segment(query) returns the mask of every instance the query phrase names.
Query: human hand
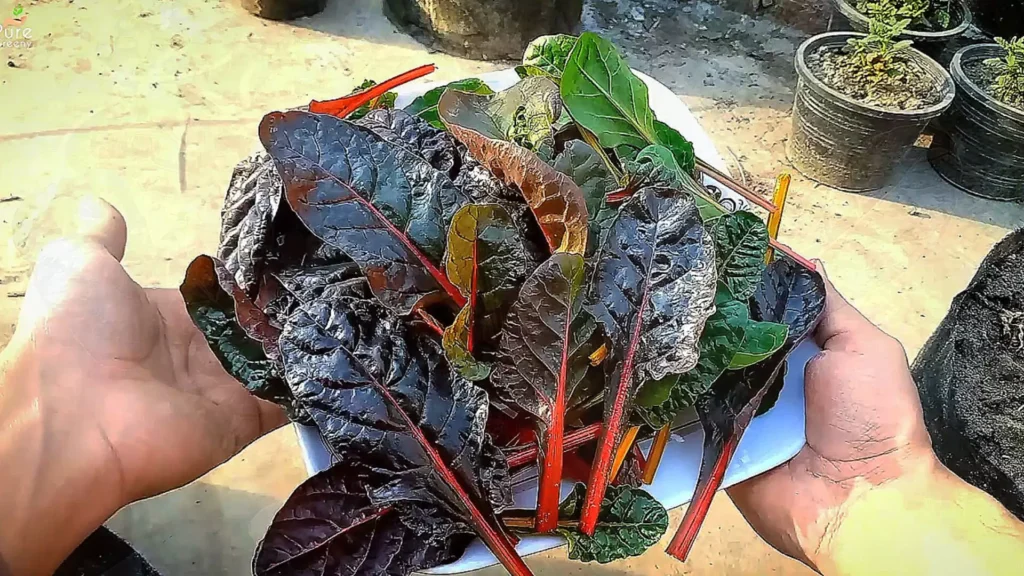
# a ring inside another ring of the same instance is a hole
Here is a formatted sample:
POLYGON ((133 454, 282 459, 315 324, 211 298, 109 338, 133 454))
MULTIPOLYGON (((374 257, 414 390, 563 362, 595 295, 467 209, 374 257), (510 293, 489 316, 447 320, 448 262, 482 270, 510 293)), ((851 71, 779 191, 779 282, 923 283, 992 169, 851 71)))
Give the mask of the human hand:
POLYGON ((941 468, 934 455, 924 422, 918 393, 909 370, 906 354, 900 343, 877 328, 846 301, 826 279, 827 301, 823 320, 814 337, 822 350, 805 368, 806 445, 792 460, 773 470, 730 488, 729 495, 748 521, 766 541, 784 553, 816 567, 830 551, 833 538, 849 508, 864 494, 875 488, 901 482, 920 490, 941 468))
MULTIPOLYGON (((80 490, 76 501, 114 509, 94 513, 102 521, 122 505, 184 485, 233 456, 252 441, 286 421, 280 408, 252 396, 223 369, 191 321, 177 290, 143 289, 130 278, 120 263, 127 241, 123 217, 102 200, 83 201, 76 237, 58 240, 41 251, 25 297, 16 332, 0 358, 0 469, 0 489, 20 498, 3 524, 16 531, 18 514, 31 518, 33 509, 21 500, 46 499, 58 496, 41 492, 80 490)), ((28 556, 34 544, 29 533, 17 535, 22 547, 3 541, 13 536, 0 527, 0 549, 14 573, 20 573, 10 550, 28 556)))

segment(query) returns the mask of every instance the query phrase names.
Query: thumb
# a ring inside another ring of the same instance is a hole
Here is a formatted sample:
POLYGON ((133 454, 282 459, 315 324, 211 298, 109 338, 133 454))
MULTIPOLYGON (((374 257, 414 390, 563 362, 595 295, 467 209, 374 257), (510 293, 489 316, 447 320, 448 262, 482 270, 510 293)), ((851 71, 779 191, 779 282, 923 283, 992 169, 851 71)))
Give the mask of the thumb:
POLYGON ((105 201, 95 196, 85 196, 78 200, 76 209, 73 235, 96 244, 101 247, 118 261, 122 259, 126 250, 127 232, 126 223, 123 216, 111 205, 105 201))

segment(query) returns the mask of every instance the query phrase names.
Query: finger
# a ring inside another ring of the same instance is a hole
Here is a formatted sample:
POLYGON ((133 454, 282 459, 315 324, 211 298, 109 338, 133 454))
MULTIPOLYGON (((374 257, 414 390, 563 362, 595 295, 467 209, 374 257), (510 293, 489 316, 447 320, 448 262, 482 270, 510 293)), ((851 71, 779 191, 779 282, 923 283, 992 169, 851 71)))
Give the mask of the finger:
POLYGON ((75 236, 93 242, 101 247, 119 261, 123 258, 125 252, 127 237, 126 223, 122 215, 111 205, 105 201, 95 196, 85 196, 78 200, 75 212, 75 236))
POLYGON ((279 405, 257 398, 258 408, 260 415, 260 428, 259 435, 262 436, 288 423, 288 418, 285 412, 279 405))
POLYGON ((875 336, 881 331, 866 318, 843 297, 828 278, 823 275, 826 291, 826 302, 824 315, 814 335, 815 340, 822 349, 835 349, 842 348, 842 341, 846 336, 863 337, 875 336))

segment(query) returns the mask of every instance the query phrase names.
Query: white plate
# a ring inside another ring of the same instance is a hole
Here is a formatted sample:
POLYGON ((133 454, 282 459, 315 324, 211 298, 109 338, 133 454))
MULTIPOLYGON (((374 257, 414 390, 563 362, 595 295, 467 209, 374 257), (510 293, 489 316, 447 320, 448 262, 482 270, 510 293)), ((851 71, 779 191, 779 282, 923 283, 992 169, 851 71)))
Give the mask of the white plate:
MULTIPOLYGON (((783 389, 775 407, 766 414, 754 420, 741 441, 726 474, 723 489, 778 466, 793 457, 804 444, 804 395, 803 380, 805 364, 819 349, 809 341, 796 349, 791 358, 783 389)), ((703 431, 695 424, 677 429, 667 448, 654 483, 645 488, 668 509, 684 505, 692 498, 701 461, 703 431)), ((666 87, 642 73, 635 72, 649 86, 651 107, 660 119, 678 130, 692 142, 699 157, 724 172, 727 168, 710 139, 684 104, 666 87)), ((306 468, 311 476, 332 465, 332 457, 315 427, 295 425, 306 468)), ((496 559, 478 538, 467 549, 464 555, 456 562, 429 570, 426 574, 455 574, 496 565, 496 559)), ((523 556, 564 545, 564 539, 552 536, 529 536, 522 539, 516 549, 523 556)), ((536 505, 536 479, 515 485, 514 490, 516 508, 534 509, 536 505)), ((497 91, 510 87, 519 80, 513 69, 480 75, 481 79, 497 91)), ((402 107, 437 84, 422 84, 399 88, 397 106, 402 107)), ((745 200, 717 182, 724 194, 745 206, 745 200)), ((563 497, 571 490, 571 483, 563 482, 563 497)), ((646 453, 650 444, 648 440, 640 445, 646 453)))

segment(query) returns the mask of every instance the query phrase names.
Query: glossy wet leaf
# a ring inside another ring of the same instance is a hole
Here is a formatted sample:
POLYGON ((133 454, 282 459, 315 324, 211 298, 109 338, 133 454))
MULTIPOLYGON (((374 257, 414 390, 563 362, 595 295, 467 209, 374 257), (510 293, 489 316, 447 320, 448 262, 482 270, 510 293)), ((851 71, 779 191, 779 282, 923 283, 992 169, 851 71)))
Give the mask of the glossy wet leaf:
POLYGON ((713 240, 703 226, 696 206, 690 197, 665 189, 645 189, 624 203, 602 247, 595 256, 595 269, 588 308, 603 327, 611 347, 611 355, 605 362, 605 371, 610 374, 605 401, 604 427, 588 492, 584 528, 592 521, 607 484, 612 457, 631 413, 635 394, 643 383, 690 371, 699 361, 698 342, 706 321, 713 314, 716 285, 713 240))
POLYGON ((767 227, 760 217, 750 212, 740 211, 724 215, 716 220, 713 228, 716 247, 716 266, 719 277, 738 300, 745 300, 752 296, 756 287, 760 283, 765 264, 765 256, 769 243, 767 227))
POLYGON ((614 148, 624 145, 639 149, 657 141, 654 115, 649 106, 648 87, 632 71, 610 42, 593 33, 587 32, 580 36, 568 60, 561 79, 561 93, 564 104, 575 121, 595 134, 604 148, 614 148))
POLYGON ((233 276, 221 262, 208 256, 199 256, 189 266, 180 288, 189 315, 226 371, 245 386, 251 393, 259 397, 288 407, 292 406, 292 394, 282 379, 280 367, 267 356, 267 347, 276 351, 280 331, 235 283, 233 276))
POLYGON ((359 265, 375 295, 390 308, 400 313, 406 313, 427 302, 449 298, 461 307, 466 301, 450 283, 438 264, 444 255, 448 227, 456 211, 470 199, 443 174, 432 167, 422 158, 381 138, 371 131, 334 117, 297 112, 272 113, 263 119, 260 129, 261 139, 274 160, 284 182, 288 204, 309 230, 324 241, 341 249, 359 265))
POLYGON ((439 102, 439 115, 448 124, 454 123, 493 139, 513 142, 535 153, 547 162, 554 156, 555 132, 553 125, 562 115, 562 106, 557 85, 548 77, 531 77, 522 80, 508 89, 493 95, 482 95, 452 90, 439 102))
MULTIPOLYGON (((604 563, 640 555, 659 541, 667 529, 669 520, 667 511, 657 500, 644 490, 627 486, 613 486, 608 489, 599 514, 595 533, 590 537, 576 530, 563 528, 558 531, 568 541, 568 555, 571 560, 604 563)), ((576 484, 573 490, 561 505, 560 516, 563 520, 575 520, 580 518, 586 488, 585 484, 576 484)))
POLYGON ((508 212, 497 204, 477 204, 464 206, 453 219, 449 234, 445 268, 449 278, 468 300, 466 305, 445 333, 443 343, 450 362, 467 378, 474 381, 486 378, 490 371, 486 363, 478 359, 482 351, 492 356, 497 351, 496 340, 506 316, 530 270, 531 262, 519 231, 508 212))
POLYGON ((371 494, 399 478, 391 471, 375 467, 361 459, 360 454, 353 454, 344 461, 308 479, 295 490, 275 516, 254 556, 253 573, 257 576, 402 576, 454 560, 472 536, 472 529, 440 507, 419 505, 414 498, 407 504, 395 501, 382 505, 374 502, 371 494), (423 517, 440 530, 433 532, 419 530, 418 522, 407 522, 406 517, 423 517))
POLYGON ((232 173, 221 214, 221 225, 220 242, 217 256, 234 276, 237 284, 250 295, 256 290, 258 279, 273 251, 273 223, 283 197, 283 185, 272 160, 266 153, 257 153, 239 163, 232 173))
POLYGON ((439 107, 440 115, 455 137, 463 143, 480 163, 507 184, 516 186, 522 193, 543 233, 551 252, 559 251, 583 254, 586 249, 588 230, 588 215, 586 202, 580 189, 570 178, 548 165, 530 151, 514 143, 491 137, 477 130, 490 130, 485 120, 463 104, 463 99, 452 91, 443 96, 439 107))
POLYGON ((655 430, 672 422, 681 411, 695 405, 697 401, 727 369, 743 341, 744 328, 750 323, 746 304, 732 299, 716 303, 716 311, 707 321, 699 341, 700 359, 695 367, 682 375, 671 375, 661 380, 645 383, 636 399, 636 415, 655 430))
POLYGON ((659 145, 650 145, 639 152, 635 158, 625 163, 627 174, 649 186, 660 186, 680 190, 684 189, 683 179, 684 175, 671 151, 666 147, 659 145))
POLYGON ((495 513, 512 503, 507 461, 484 432, 489 407, 486 393, 453 373, 433 337, 411 328, 374 300, 341 299, 306 303, 292 315, 280 339, 287 383, 312 417, 332 451, 344 462, 347 454, 356 454, 376 468, 392 471, 396 479, 371 493, 375 505, 412 504, 440 507, 474 529, 502 560, 517 558, 495 513))
POLYGON ((465 163, 464 154, 459 152, 457 143, 451 135, 442 129, 435 128, 421 118, 413 116, 402 110, 373 110, 356 123, 370 130, 385 140, 397 146, 401 146, 424 159, 433 167, 445 174, 454 181, 459 175, 465 163))
POLYGON ((517 408, 535 417, 540 441, 541 491, 538 519, 539 530, 549 530, 557 519, 558 489, 561 478, 561 461, 566 412, 581 401, 576 390, 590 370, 590 356, 602 343, 594 319, 584 310, 585 284, 585 262, 578 254, 556 253, 527 279, 509 313, 501 338, 499 361, 492 378, 492 384, 515 402, 517 408))
POLYGON ((525 50, 523 58, 523 66, 535 68, 554 78, 560 78, 566 66, 567 61, 577 41, 577 36, 560 34, 539 37, 531 42, 525 50))
POLYGON ((443 86, 434 88, 413 100, 404 110, 411 115, 418 117, 426 121, 432 126, 439 129, 445 129, 445 125, 438 116, 437 108, 439 100, 447 89, 481 95, 489 95, 495 93, 485 82, 477 78, 468 78, 449 83, 443 86))
POLYGON ((820 275, 786 259, 779 259, 766 268, 753 298, 752 315, 756 321, 780 323, 787 326, 789 332, 784 346, 769 358, 752 366, 739 370, 726 371, 712 388, 711 393, 701 398, 696 406, 704 432, 704 446, 701 467, 693 499, 668 552, 677 557, 686 556, 707 513, 714 495, 723 482, 726 469, 741 439, 773 382, 782 377, 788 356, 804 338, 808 336, 820 319, 825 307, 825 285, 820 275))
POLYGON ((555 169, 571 178, 581 190, 588 210, 590 234, 587 247, 591 252, 596 250, 603 239, 604 234, 618 213, 618 207, 605 202, 607 195, 617 189, 618 185, 613 175, 606 168, 599 154, 588 144, 579 140, 569 141, 552 165, 555 169))

